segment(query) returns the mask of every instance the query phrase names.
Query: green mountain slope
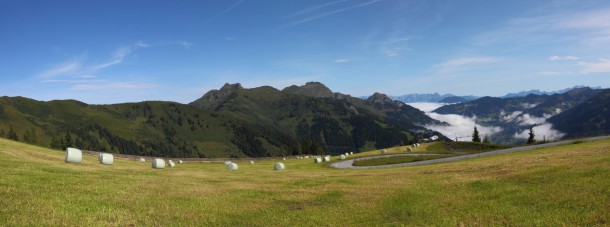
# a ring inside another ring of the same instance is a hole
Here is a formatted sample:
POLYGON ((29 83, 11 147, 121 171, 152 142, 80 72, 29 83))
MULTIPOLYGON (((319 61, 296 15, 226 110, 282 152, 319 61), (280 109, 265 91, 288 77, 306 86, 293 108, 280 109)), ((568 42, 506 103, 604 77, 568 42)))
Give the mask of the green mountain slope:
MULTIPOLYGON (((189 104, 195 106, 239 119, 249 125, 247 133, 252 135, 255 141, 262 138, 275 145, 291 138, 297 140, 297 146, 289 149, 298 150, 311 146, 333 153, 339 153, 357 150, 386 147, 410 143, 432 133, 419 125, 436 122, 420 111, 407 105, 389 100, 386 95, 376 94, 367 100, 363 100, 338 93, 334 93, 320 83, 309 83, 301 87, 292 86, 280 91, 271 87, 261 87, 249 89, 244 89, 238 84, 226 84, 219 90, 212 90, 199 99, 189 104), (385 102, 381 96, 387 98, 385 102)), ((246 141, 238 141, 237 146, 244 147, 239 144, 246 141)))
POLYGON ((601 92, 592 98, 571 109, 549 119, 549 121, 553 123, 554 128, 568 133, 568 136, 587 136, 599 134, 606 134, 610 132, 610 89, 601 92))
POLYGON ((311 84, 301 87, 293 87, 294 91, 305 92, 301 94, 284 92, 268 86, 249 89, 244 89, 239 84, 226 85, 219 90, 212 90, 199 99, 188 105, 170 102, 147 102, 106 105, 90 105, 72 100, 43 102, 21 97, 0 97, 0 136, 39 145, 61 149, 67 146, 75 146, 83 149, 137 155, 177 157, 258 157, 303 154, 337 154, 346 152, 388 147, 416 142, 435 133, 417 125, 435 122, 420 111, 404 104, 384 99, 384 95, 376 94, 367 101, 332 92, 322 84, 311 84), (323 88, 324 92, 308 91, 312 88, 323 88), (320 97, 325 92, 333 97, 320 97))

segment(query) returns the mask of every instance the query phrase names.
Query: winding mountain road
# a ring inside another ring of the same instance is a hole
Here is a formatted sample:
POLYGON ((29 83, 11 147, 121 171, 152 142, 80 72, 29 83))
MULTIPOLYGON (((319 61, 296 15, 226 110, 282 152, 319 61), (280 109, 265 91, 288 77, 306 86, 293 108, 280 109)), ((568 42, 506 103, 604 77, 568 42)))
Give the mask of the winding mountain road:
MULTIPOLYGON (((558 146, 569 144, 579 141, 590 142, 610 139, 610 136, 599 136, 601 137, 596 137, 580 139, 560 141, 529 146, 517 147, 499 150, 466 155, 443 158, 437 159, 406 163, 382 165, 376 166, 353 166, 353 162, 356 160, 360 160, 376 158, 381 156, 359 158, 343 161, 332 163, 329 167, 340 169, 360 169, 383 168, 389 168, 411 166, 415 166, 432 164, 450 162, 489 156, 503 154, 525 151, 558 146)), ((383 156, 383 157, 416 155, 417 154, 400 154, 383 156)))

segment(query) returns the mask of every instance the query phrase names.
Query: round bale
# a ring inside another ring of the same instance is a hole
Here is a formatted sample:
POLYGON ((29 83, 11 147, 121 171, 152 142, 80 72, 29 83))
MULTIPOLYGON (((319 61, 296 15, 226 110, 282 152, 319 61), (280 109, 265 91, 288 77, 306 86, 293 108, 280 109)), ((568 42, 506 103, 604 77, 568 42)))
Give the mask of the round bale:
POLYGON ((351 152, 350 151, 350 155, 353 155, 355 153, 351 152))
POLYGON ((140 163, 144 163, 146 160, 142 157, 140 157, 139 160, 140 163))
POLYGON ((254 161, 252 160, 251 159, 250 164, 254 164, 254 161))
POLYGON ((172 168, 175 167, 175 163, 171 160, 168 160, 168 166, 172 168))
POLYGON ((227 165, 227 170, 231 171, 235 171, 238 170, 238 165, 236 163, 232 163, 232 162, 227 165))
POLYGON ((155 158, 154 160, 153 158, 152 164, 152 168, 157 169, 164 169, 165 167, 165 162, 164 160, 159 158, 155 158))
POLYGON ((325 156, 323 159, 324 162, 326 162, 330 161, 330 156, 325 156))
POLYGON ((314 163, 318 163, 322 162, 322 159, 318 157, 317 157, 315 158, 314 159, 314 163))
POLYGON ((69 147, 66 149, 65 156, 65 162, 72 163, 80 163, 82 160, 82 151, 78 149, 69 147))
POLYGON ((381 149, 381 154, 387 154, 387 150, 385 149, 381 149))
POLYGON ((182 164, 184 162, 182 160, 178 160, 178 163, 182 164))
POLYGON ((287 158, 283 158, 284 162, 286 159, 287 158))
POLYGON ((285 165, 283 163, 279 162, 274 165, 274 170, 281 170, 285 169, 285 165))
POLYGON ((100 164, 108 165, 112 165, 113 163, 113 156, 112 154, 104 153, 103 152, 100 162, 100 164))
POLYGON ((230 161, 225 161, 224 164, 226 165, 228 165, 233 162, 230 161))
POLYGON ((346 156, 345 155, 341 155, 340 158, 341 160, 345 160, 346 158, 346 156))
POLYGON ((406 152, 413 152, 413 149, 411 147, 407 147, 406 152))

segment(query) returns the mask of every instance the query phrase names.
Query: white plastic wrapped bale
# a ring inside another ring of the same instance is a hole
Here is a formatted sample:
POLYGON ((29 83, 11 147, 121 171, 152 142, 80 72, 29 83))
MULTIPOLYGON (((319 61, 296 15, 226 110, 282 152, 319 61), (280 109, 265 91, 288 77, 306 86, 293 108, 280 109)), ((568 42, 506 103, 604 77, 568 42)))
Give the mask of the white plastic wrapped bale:
POLYGON ((251 159, 250 164, 254 164, 254 161, 252 160, 251 159))
POLYGON ((355 153, 351 152, 350 151, 350 155, 353 155, 355 153))
POLYGON ((346 158, 346 156, 345 155, 341 155, 340 158, 341 160, 345 160, 346 158))
POLYGON ((184 162, 182 160, 178 160, 178 163, 182 164, 184 162))
POLYGON ((330 156, 325 156, 324 158, 323 156, 323 161, 326 162, 330 161, 330 156))
POLYGON ((238 165, 236 163, 232 163, 232 162, 227 165, 227 170, 232 171, 238 170, 238 165))
POLYGON ((175 163, 171 160, 168 160, 168 166, 172 168, 175 167, 175 163))
POLYGON ((140 157, 139 160, 140 163, 144 163, 146 160, 142 157, 140 157))
POLYGON ((387 150, 385 149, 381 149, 381 154, 387 154, 387 150))
POLYGON ((102 161, 102 157, 104 153, 100 153, 102 152, 98 153, 98 161, 102 162, 100 161, 102 161))
POLYGON ((318 157, 317 157, 315 158, 314 159, 314 163, 321 163, 322 162, 322 158, 318 157))
POLYGON ((66 149, 65 156, 65 162, 70 163, 80 163, 82 160, 82 151, 78 149, 69 147, 66 149))
POLYGON ((108 165, 112 165, 113 163, 113 155, 111 154, 106 153, 102 153, 101 155, 100 164, 108 165))
POLYGON ((406 152, 413 152, 413 149, 411 147, 407 147, 406 152))
POLYGON ((155 159, 153 159, 152 164, 152 168, 157 169, 164 169, 165 167, 165 161, 163 159, 157 158, 155 159))
POLYGON ((224 164, 227 165, 231 164, 233 162, 229 161, 225 161, 224 164))
POLYGON ((311 157, 309 156, 305 156, 306 159, 309 159, 311 157))
POLYGON ((274 165, 274 170, 281 170, 285 169, 285 165, 283 163, 279 162, 274 165))
POLYGON ((284 162, 286 159, 287 158, 283 158, 284 162))

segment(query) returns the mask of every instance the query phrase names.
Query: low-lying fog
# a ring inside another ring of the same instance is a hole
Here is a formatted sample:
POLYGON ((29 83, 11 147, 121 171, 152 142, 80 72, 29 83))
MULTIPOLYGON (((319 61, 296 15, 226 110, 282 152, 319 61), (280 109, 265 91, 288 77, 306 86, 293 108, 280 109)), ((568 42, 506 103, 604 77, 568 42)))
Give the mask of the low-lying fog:
MULTIPOLYGON (((431 111, 448 104, 444 103, 438 103, 421 102, 417 103, 406 103, 425 112, 430 117, 436 120, 448 123, 450 126, 432 125, 425 125, 426 128, 437 131, 451 139, 455 140, 457 137, 459 141, 471 141, 474 126, 476 126, 482 138, 486 135, 491 137, 495 134, 503 131, 504 129, 499 126, 484 126, 476 123, 477 118, 453 114, 438 114, 431 111)), ((517 124, 525 127, 536 124, 534 128, 534 132, 537 136, 536 139, 543 139, 537 137, 545 136, 547 140, 555 140, 560 139, 563 135, 563 133, 553 129, 551 124, 546 121, 550 116, 537 117, 517 111, 513 113, 501 113, 504 122, 517 124)), ((527 139, 528 137, 529 130, 521 130, 513 135, 514 138, 527 139)))

